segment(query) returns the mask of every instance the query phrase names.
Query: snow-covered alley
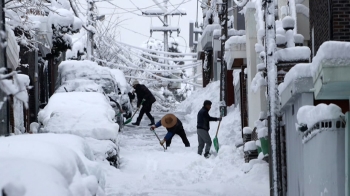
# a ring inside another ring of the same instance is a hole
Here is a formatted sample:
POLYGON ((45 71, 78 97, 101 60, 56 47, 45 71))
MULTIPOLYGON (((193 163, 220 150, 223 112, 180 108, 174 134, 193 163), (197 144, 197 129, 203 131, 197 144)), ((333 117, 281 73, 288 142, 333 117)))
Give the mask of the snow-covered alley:
MULTIPOLYGON (((188 138, 191 144, 191 148, 185 148, 180 138, 176 136, 173 138, 171 146, 164 152, 157 139, 153 133, 145 125, 149 123, 147 117, 144 117, 140 127, 126 127, 124 131, 119 135, 121 164, 120 169, 106 168, 106 192, 108 196, 127 195, 179 195, 183 196, 210 195, 226 195, 231 196, 238 195, 251 196, 258 196, 269 195, 269 187, 268 164, 261 160, 252 161, 248 164, 244 163, 242 147, 236 149, 235 144, 241 137, 239 120, 240 114, 233 107, 229 108, 228 116, 223 119, 218 136, 220 144, 220 149, 218 155, 212 146, 212 155, 208 160, 197 154, 197 144, 196 123, 197 113, 201 107, 204 99, 209 99, 213 101, 213 105, 210 114, 213 116, 218 116, 219 99, 215 96, 219 85, 217 82, 210 85, 206 88, 196 92, 189 98, 179 106, 174 114, 183 122, 188 138)), ((218 124, 217 122, 212 122, 210 134, 213 139, 218 124)), ((158 128, 156 131, 162 139, 166 133, 166 128, 158 128)), ((158 121, 165 113, 153 113, 158 121)))

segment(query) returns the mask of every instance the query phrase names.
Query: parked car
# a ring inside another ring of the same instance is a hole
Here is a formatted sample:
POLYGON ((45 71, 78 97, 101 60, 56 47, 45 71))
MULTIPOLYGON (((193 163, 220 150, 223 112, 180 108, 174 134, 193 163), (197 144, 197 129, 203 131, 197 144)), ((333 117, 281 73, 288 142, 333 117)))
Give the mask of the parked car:
POLYGON ((126 100, 127 94, 123 93, 119 90, 121 87, 117 81, 114 75, 109 68, 100 66, 96 63, 91 61, 65 61, 60 64, 58 71, 58 76, 56 82, 56 92, 99 92, 110 98, 111 104, 114 108, 116 112, 116 118, 119 125, 120 129, 122 129, 124 125, 124 117, 128 118, 132 113, 129 99, 126 100), (97 86, 92 83, 87 82, 87 80, 92 81, 96 84, 100 86, 102 89, 102 91, 94 86, 97 86))
MULTIPOLYGON (((116 123, 115 112, 110 104, 108 99, 103 94, 96 92, 70 92, 68 93, 56 93, 51 96, 47 105, 38 113, 38 120, 41 126, 38 132, 43 133, 49 133, 72 134, 87 138, 91 138, 95 140, 100 140, 95 142, 96 143, 100 142, 99 146, 105 145, 107 147, 101 147, 97 149, 103 152, 97 152, 94 154, 103 154, 105 155, 104 159, 108 160, 110 164, 117 167, 119 159, 118 135, 119 125, 116 123)), ((95 150, 97 148, 91 148, 95 150)))
POLYGON ((33 195, 68 196, 75 195, 80 196, 87 195, 91 196, 94 195, 98 196, 105 195, 105 176, 104 171, 100 164, 96 161, 87 141, 80 137, 67 134, 26 134, 24 135, 18 135, 7 137, 0 137, 0 171, 1 175, 0 182, 0 187, 1 195, 14 195, 18 196, 33 195))

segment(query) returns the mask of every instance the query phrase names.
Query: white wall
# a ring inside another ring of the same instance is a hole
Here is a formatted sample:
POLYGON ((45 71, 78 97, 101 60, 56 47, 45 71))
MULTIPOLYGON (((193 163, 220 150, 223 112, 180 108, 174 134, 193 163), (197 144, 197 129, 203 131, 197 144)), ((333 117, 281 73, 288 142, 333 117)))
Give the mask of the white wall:
MULTIPOLYGON (((250 90, 251 82, 255 76, 257 72, 257 68, 258 60, 257 54, 255 50, 255 45, 257 42, 257 34, 255 16, 254 17, 255 12, 255 8, 248 8, 245 15, 246 33, 246 44, 247 66, 247 77, 248 109, 248 116, 249 120, 248 122, 248 126, 254 128, 254 122, 259 119, 259 115, 262 108, 262 103, 262 99, 266 99, 263 91, 265 90, 261 89, 262 91, 255 93, 250 90)), ((265 101, 264 101, 263 105, 267 106, 265 101)))

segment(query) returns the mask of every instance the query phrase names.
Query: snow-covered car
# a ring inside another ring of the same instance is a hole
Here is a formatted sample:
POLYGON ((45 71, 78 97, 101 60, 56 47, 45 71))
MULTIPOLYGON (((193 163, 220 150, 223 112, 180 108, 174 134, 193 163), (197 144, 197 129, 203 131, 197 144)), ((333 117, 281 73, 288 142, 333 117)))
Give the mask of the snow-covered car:
POLYGON ((79 195, 83 196, 104 195, 105 179, 104 171, 99 163, 95 161, 95 157, 87 143, 83 138, 77 136, 66 134, 28 134, 0 138, 0 190, 7 195, 26 196, 42 196, 46 195, 55 196, 64 196, 79 195))
POLYGON ((123 84, 123 79, 126 83, 124 75, 118 75, 122 77, 115 77, 115 73, 112 75, 112 69, 105 67, 100 66, 96 63, 91 61, 73 61, 65 61, 60 64, 58 70, 58 76, 56 82, 56 92, 75 92, 100 92, 100 89, 97 89, 94 84, 86 82, 87 79, 102 87, 102 93, 109 97, 109 98, 113 100, 112 102, 116 102, 116 106, 112 104, 116 110, 117 122, 122 129, 124 121, 123 115, 126 118, 132 114, 130 102, 127 94, 121 91, 124 89, 123 84))
POLYGON ((118 138, 119 126, 116 122, 115 113, 108 100, 103 94, 95 92, 70 92, 68 93, 56 93, 52 95, 47 105, 38 113, 38 120, 41 126, 38 132, 45 133, 49 132, 49 133, 72 134, 87 138, 91 138, 102 141, 107 146, 102 153, 105 154, 105 159, 109 160, 110 164, 118 167, 118 138))

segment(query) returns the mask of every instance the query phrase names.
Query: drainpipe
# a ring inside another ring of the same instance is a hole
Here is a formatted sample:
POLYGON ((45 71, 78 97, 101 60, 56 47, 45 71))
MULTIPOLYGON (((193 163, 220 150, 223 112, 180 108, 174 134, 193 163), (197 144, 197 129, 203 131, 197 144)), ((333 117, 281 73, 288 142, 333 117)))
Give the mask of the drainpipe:
POLYGON ((330 1, 332 0, 328 0, 328 6, 329 22, 329 40, 332 40, 333 36, 333 27, 332 14, 331 7, 331 3, 330 1))
MULTIPOLYGON (((350 155, 349 157, 350 149, 350 122, 349 124, 350 116, 350 112, 348 112, 345 114, 346 120, 345 139, 345 196, 350 196, 350 191, 349 186, 350 188, 350 182, 349 178, 350 174, 350 155)), ((349 100, 350 102, 350 97, 349 100)))

